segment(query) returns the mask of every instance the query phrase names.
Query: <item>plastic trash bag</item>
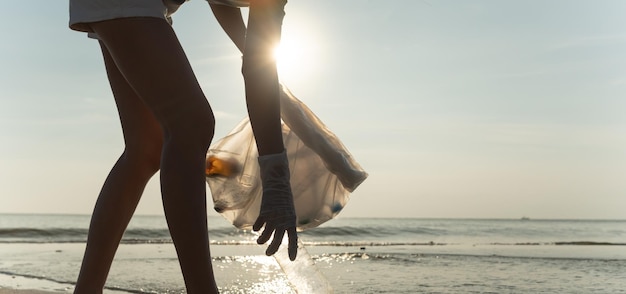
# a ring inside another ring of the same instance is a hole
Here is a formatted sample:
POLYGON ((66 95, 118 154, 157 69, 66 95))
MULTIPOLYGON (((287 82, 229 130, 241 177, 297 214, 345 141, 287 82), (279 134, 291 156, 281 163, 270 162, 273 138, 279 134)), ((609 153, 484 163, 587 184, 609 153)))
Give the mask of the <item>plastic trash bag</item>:
MULTIPOLYGON (((315 227, 335 217, 348 202, 350 192, 354 191, 368 176, 361 166, 357 163, 338 138, 315 116, 311 110, 294 96, 286 87, 282 86, 281 97, 281 110, 283 139, 289 162, 292 189, 297 218, 297 227, 299 231, 315 227)), ((240 229, 251 229, 259 214, 262 192, 258 161, 258 153, 249 119, 246 117, 226 136, 216 142, 211 146, 207 155, 207 181, 211 191, 215 210, 240 229)))

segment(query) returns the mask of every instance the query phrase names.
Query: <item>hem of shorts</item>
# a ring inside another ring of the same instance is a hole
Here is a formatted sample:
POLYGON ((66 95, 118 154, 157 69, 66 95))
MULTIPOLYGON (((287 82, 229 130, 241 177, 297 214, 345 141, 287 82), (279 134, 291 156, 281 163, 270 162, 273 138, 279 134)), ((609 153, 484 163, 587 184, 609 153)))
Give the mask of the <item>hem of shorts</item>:
POLYGON ((123 12, 119 10, 115 9, 110 9, 112 10, 102 11, 99 15, 93 16, 93 15, 87 18, 71 18, 69 25, 70 29, 77 31, 84 32, 93 33, 93 31, 88 24, 97 22, 115 19, 125 18, 146 17, 151 17, 158 18, 166 20, 165 13, 163 12, 158 13, 154 13, 154 11, 147 11, 144 9, 125 9, 123 12))
POLYGON ((245 8, 249 7, 249 4, 245 5, 238 5, 222 3, 210 3, 209 1, 209 4, 214 5, 218 5, 230 7, 235 8, 245 8))

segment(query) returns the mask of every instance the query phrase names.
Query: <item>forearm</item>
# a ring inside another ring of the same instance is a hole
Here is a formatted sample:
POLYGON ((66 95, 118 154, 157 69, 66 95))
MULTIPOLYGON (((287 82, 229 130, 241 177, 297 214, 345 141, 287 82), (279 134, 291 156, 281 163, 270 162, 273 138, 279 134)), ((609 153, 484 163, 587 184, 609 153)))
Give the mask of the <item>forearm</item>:
POLYGON ((280 104, 277 71, 273 51, 280 40, 282 21, 284 15, 283 6, 280 2, 285 0, 269 0, 265 1, 251 2, 243 60, 242 71, 246 87, 246 97, 248 112, 257 144, 259 155, 274 154, 282 152, 284 148, 282 138, 280 114, 280 104))
POLYGON ((265 58, 269 57, 273 57, 273 52, 280 41, 282 24, 284 14, 284 7, 287 0, 266 0, 262 1, 251 1, 247 26, 245 48, 245 55, 265 58))
POLYGON ((246 28, 240 9, 223 5, 213 4, 209 4, 216 19, 220 25, 239 50, 243 53, 245 48, 246 28))

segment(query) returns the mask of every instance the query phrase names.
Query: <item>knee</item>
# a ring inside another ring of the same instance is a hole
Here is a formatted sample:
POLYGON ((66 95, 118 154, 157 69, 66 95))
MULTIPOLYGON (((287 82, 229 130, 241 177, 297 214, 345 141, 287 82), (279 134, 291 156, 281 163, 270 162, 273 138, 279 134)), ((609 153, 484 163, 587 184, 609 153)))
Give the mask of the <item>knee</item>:
POLYGON ((123 156, 124 160, 131 166, 137 169, 137 172, 143 175, 150 177, 156 173, 160 169, 163 141, 162 137, 157 139, 138 141, 134 143, 127 144, 123 156))
POLYGON ((185 146, 188 150, 193 152, 197 151, 206 153, 206 152, 209 147, 214 135, 215 118, 213 112, 208 104, 201 106, 198 105, 195 109, 188 109, 183 116, 178 119, 176 123, 173 123, 170 127, 165 130, 165 137, 168 145, 173 144, 180 146, 185 146))
POLYGON ((215 118, 213 112, 208 103, 197 112, 193 112, 191 118, 192 127, 191 128, 191 135, 199 145, 206 151, 208 148, 213 138, 214 134, 215 122, 215 118))

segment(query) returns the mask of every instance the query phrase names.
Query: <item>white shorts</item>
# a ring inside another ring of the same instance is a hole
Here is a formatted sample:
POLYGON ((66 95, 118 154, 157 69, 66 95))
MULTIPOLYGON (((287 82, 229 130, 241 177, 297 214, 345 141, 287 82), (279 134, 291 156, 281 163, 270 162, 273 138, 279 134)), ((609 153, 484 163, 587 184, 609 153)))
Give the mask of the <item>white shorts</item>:
POLYGON ((136 17, 152 17, 166 19, 171 23, 170 15, 176 11, 179 6, 172 3, 167 0, 70 0, 70 18, 69 25, 71 29, 79 31, 94 33, 90 27, 89 23, 119 18, 136 17))

